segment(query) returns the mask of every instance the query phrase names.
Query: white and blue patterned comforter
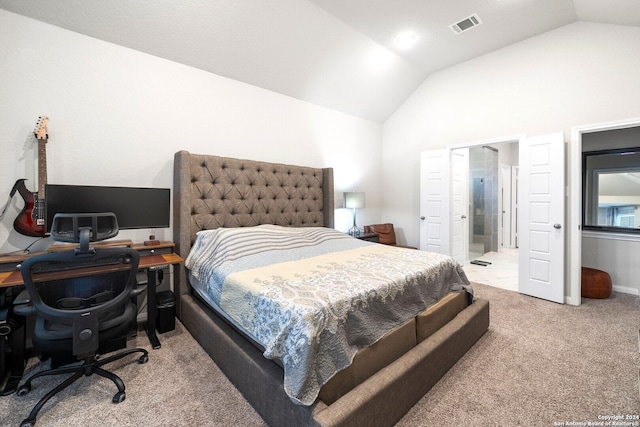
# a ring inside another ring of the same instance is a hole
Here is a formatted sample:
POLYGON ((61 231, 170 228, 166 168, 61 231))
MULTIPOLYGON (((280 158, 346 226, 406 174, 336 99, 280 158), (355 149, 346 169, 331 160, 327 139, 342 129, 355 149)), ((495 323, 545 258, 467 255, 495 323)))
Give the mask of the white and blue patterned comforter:
POLYGON ((235 323, 264 348, 264 357, 276 360, 284 367, 284 389, 294 402, 310 406, 315 400, 321 387, 336 373, 350 365, 358 349, 373 344, 391 330, 427 308, 451 291, 460 290, 469 283, 461 267, 451 257, 423 251, 399 248, 362 241, 330 228, 291 228, 269 225, 200 231, 185 264, 193 277, 200 282, 208 296, 235 323))

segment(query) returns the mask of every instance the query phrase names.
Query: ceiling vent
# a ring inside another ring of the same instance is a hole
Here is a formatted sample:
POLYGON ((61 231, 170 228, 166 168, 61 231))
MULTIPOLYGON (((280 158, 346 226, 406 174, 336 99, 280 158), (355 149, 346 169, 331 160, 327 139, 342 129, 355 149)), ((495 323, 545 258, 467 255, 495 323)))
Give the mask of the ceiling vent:
POLYGON ((477 26, 481 24, 482 22, 476 13, 458 22, 449 26, 455 34, 459 34, 477 26))

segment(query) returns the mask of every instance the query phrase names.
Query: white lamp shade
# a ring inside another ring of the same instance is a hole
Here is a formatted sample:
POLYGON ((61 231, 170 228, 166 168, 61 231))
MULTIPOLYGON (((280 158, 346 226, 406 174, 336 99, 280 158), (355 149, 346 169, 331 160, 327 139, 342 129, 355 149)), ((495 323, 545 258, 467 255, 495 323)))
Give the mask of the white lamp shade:
POLYGON ((365 207, 365 192, 343 192, 344 198, 344 207, 351 209, 359 209, 365 207))

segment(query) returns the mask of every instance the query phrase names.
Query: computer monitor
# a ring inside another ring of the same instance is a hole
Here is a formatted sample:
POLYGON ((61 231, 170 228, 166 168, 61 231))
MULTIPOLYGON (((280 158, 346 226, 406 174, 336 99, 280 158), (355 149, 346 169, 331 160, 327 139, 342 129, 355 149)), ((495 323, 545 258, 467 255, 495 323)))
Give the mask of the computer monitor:
POLYGON ((120 229, 141 229, 168 228, 170 224, 170 188, 148 188, 72 185, 46 184, 45 192, 46 230, 50 233, 54 215, 58 213, 89 213, 112 212, 116 215, 118 225, 120 229))

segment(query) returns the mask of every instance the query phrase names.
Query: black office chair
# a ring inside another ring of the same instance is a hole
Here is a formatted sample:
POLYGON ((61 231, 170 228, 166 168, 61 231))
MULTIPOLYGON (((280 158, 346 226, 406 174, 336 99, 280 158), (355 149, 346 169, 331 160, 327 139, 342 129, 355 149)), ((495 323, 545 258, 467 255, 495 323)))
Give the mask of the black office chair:
POLYGON ((42 353, 47 354, 70 352, 83 363, 54 368, 34 374, 18 388, 17 394, 21 396, 29 392, 34 379, 44 376, 72 373, 72 375, 48 393, 35 405, 30 414, 22 423, 22 427, 34 426, 39 412, 49 399, 83 376, 96 374, 112 380, 119 391, 112 397, 113 404, 125 400, 125 386, 120 377, 100 367, 133 353, 142 353, 137 362, 144 365, 148 360, 148 352, 140 348, 128 349, 103 359, 98 359, 97 354, 112 351, 115 342, 121 347, 126 347, 126 337, 135 326, 136 312, 133 302, 139 258, 138 252, 129 248, 118 247, 108 248, 91 248, 88 241, 103 240, 118 234, 117 221, 114 214, 69 214, 55 216, 51 239, 80 242, 80 248, 39 255, 29 258, 22 264, 21 271, 24 283, 30 298, 30 303, 15 308, 16 312, 24 316, 34 314, 36 318, 33 336, 33 346, 42 353))

